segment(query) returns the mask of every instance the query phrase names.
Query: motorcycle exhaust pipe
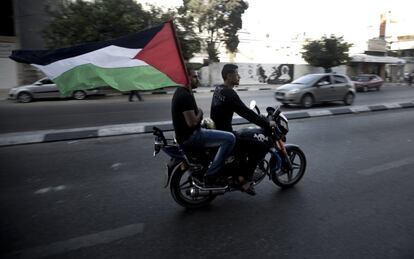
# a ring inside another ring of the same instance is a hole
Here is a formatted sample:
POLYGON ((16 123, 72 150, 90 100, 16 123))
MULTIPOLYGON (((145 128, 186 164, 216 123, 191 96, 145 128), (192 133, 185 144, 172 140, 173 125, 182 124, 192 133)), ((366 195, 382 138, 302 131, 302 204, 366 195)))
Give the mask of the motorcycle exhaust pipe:
POLYGON ((213 195, 222 195, 226 192, 226 188, 205 188, 201 189, 195 188, 191 188, 189 192, 189 195, 192 197, 208 196, 213 195))

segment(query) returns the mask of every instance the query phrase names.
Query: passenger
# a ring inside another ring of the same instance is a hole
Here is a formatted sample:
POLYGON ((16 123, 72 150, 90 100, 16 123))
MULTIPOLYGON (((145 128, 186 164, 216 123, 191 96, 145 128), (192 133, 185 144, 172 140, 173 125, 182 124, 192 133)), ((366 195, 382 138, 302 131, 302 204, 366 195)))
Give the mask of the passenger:
POLYGON ((197 87, 199 83, 198 77, 194 70, 188 70, 188 74, 190 78, 190 85, 177 88, 172 99, 172 118, 177 142, 182 147, 185 153, 194 148, 211 148, 218 147, 218 151, 206 173, 205 178, 205 182, 206 186, 213 187, 216 183, 219 171, 224 163, 225 159, 229 156, 233 149, 235 142, 235 137, 232 133, 223 131, 206 129, 201 128, 200 124, 203 118, 203 112, 197 105, 191 89, 197 87))

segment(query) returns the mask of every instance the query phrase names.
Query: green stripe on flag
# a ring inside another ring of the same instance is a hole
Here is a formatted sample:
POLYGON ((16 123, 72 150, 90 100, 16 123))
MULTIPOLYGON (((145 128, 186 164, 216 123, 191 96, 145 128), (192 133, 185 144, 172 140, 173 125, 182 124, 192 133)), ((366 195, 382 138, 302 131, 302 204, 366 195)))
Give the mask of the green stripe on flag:
POLYGON ((158 70, 150 66, 125 67, 123 68, 106 68, 98 67, 92 64, 86 64, 74 68, 53 79, 53 80, 57 85, 62 95, 67 96, 71 94, 75 90, 87 89, 104 86, 110 86, 120 91, 143 90, 152 90, 165 87, 180 86, 167 76, 158 70))

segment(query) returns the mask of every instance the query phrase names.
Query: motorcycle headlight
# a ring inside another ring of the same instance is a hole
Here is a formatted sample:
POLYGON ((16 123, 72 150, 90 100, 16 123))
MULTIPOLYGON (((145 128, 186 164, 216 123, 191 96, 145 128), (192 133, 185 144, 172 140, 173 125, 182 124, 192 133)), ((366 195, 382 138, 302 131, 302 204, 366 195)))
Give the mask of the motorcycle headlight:
POLYGON ((277 124, 281 132, 285 135, 287 134, 289 130, 288 125, 288 119, 282 114, 280 114, 277 121, 277 124))

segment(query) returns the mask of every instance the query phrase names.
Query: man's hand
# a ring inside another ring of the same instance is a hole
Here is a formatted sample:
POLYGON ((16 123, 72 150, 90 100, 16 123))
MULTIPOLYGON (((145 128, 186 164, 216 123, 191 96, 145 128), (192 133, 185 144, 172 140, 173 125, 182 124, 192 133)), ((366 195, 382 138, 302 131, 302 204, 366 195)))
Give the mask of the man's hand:
POLYGON ((198 112, 197 116, 200 120, 200 122, 203 118, 203 110, 200 108, 198 108, 198 112))

